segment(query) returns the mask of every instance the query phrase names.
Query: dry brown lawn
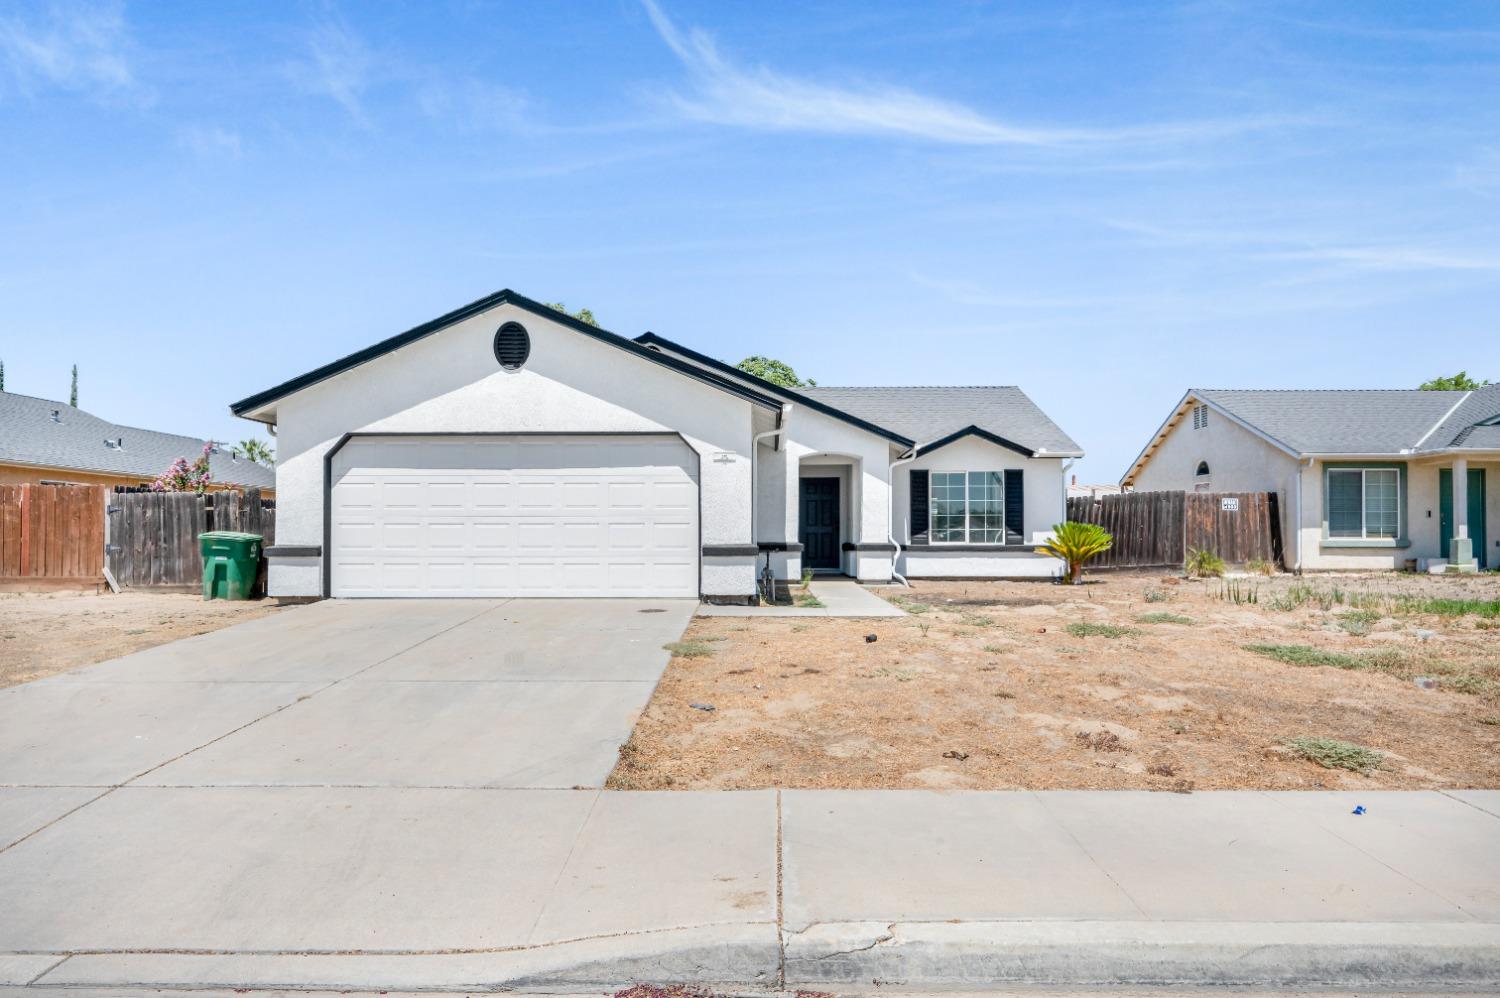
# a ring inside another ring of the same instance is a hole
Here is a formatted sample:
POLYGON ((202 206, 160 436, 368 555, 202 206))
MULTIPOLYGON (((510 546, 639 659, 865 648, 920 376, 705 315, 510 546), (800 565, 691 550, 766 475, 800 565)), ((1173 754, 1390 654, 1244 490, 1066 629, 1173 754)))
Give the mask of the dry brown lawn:
POLYGON ((1405 598, 1500 599, 1500 576, 1460 579, 1390 575, 1191 581, 1155 576, 1105 575, 1083 587, 997 582, 930 582, 883 594, 919 612, 903 619, 694 618, 676 654, 621 757, 609 784, 619 789, 789 788, 1025 788, 1264 789, 1500 787, 1500 619, 1415 612, 1405 598), (1367 774, 1328 768, 1296 756, 1283 742, 1298 737, 1333 738, 1383 752, 1383 766, 1367 774), (1326 652, 1337 665, 1290 664, 1246 649, 1250 645, 1292 646, 1295 659, 1326 652))
POLYGON ((125 592, 116 595, 66 592, 0 594, 0 688, 25 682, 217 629, 276 611, 273 601, 205 601, 197 594, 125 592))

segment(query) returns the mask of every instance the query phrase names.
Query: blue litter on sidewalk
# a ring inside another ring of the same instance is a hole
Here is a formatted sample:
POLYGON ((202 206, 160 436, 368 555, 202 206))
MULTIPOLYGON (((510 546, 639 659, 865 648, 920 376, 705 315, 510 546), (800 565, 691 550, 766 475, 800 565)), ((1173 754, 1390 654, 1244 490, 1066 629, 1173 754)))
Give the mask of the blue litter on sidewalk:
POLYGON ((1362 815, 1366 814, 1366 808, 1362 805, 1358 805, 1353 809, 1352 814, 1357 815, 1362 815))

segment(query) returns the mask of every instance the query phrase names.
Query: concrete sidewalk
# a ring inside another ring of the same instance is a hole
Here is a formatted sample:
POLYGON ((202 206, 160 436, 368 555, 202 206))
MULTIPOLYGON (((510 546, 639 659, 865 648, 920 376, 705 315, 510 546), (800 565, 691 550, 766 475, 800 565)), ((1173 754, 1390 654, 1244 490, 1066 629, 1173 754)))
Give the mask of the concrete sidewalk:
MULTIPOLYGON (((1500 977, 1500 793, 963 793, 832 791, 661 793, 411 788, 127 787, 112 792, 0 854, 0 985, 320 988, 377 990, 612 986, 640 979, 764 987, 870 987, 875 980, 915 987, 1161 983, 1281 986, 1483 986, 1500 977)), ((11 822, 46 820, 46 801, 31 800, 11 822)))
POLYGON ((822 603, 823 607, 703 605, 697 611, 698 616, 750 617, 842 617, 869 618, 906 616, 905 612, 870 591, 852 579, 844 578, 813 579, 808 588, 810 593, 822 603))

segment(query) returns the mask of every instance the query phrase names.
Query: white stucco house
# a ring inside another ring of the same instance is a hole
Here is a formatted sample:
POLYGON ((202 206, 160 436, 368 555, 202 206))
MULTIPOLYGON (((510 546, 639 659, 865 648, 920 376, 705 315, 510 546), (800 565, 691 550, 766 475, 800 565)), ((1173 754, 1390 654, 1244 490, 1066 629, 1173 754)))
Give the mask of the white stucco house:
POLYGON ((722 602, 751 602, 764 564, 781 579, 799 578, 805 567, 879 583, 902 577, 1019 577, 1056 575, 1060 565, 1034 548, 1063 516, 1066 470, 1080 449, 1017 388, 781 388, 652 334, 626 339, 504 290, 231 405, 234 414, 269 425, 277 439, 278 540, 268 552, 273 597, 488 596, 687 596, 722 602))
POLYGON ((1309 570, 1400 569, 1413 562, 1421 570, 1465 570, 1500 567, 1500 511, 1500 384, 1473 391, 1372 390, 1188 390, 1120 481, 1131 490, 1267 491, 1279 493, 1288 568, 1309 570))

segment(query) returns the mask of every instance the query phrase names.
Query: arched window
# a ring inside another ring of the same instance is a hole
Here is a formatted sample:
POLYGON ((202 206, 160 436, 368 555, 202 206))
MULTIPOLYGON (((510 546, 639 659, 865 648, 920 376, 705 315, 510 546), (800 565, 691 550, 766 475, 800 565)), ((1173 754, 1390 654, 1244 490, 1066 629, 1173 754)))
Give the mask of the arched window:
POLYGON ((1210 467, 1206 461, 1200 461, 1195 472, 1196 476, 1201 477, 1205 477, 1210 475, 1210 467))

